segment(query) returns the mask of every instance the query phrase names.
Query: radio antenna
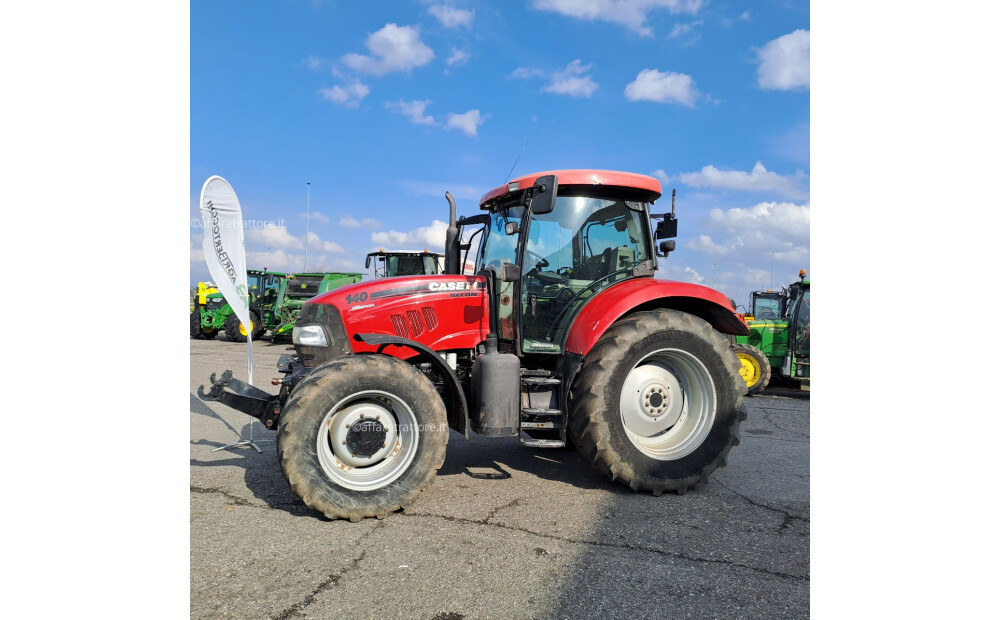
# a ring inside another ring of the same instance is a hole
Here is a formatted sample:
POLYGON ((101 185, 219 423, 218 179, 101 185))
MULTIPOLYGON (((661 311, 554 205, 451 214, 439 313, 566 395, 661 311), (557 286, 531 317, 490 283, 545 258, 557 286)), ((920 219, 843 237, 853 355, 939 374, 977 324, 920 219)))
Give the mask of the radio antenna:
POLYGON ((506 184, 510 177, 517 164, 520 159, 530 140, 528 140, 522 148, 511 169, 506 178, 504 182, 506 184))

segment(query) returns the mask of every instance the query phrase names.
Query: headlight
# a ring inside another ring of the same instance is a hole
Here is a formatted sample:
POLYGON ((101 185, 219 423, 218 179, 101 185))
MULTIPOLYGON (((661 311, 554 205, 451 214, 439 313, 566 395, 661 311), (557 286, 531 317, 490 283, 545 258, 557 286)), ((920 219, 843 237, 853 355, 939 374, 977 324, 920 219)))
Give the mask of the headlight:
POLYGON ((325 347, 329 346, 326 335, 323 329, 320 325, 307 325, 303 326, 294 326, 293 329, 292 339, 294 344, 299 345, 317 347, 325 347))

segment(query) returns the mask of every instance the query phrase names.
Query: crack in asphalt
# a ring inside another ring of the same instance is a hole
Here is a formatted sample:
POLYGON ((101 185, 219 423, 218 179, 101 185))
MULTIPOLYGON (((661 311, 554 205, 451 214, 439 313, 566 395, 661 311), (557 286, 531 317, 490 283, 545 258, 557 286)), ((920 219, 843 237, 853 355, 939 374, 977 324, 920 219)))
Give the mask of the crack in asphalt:
MULTIPOLYGON (((272 620, 287 620, 293 616, 304 616, 303 610, 310 606, 321 593, 339 584, 348 572, 357 568, 364 559, 367 553, 367 549, 362 549, 360 555, 356 557, 346 566, 340 570, 331 574, 322 582, 302 601, 291 606, 276 615, 272 616, 272 620)), ((385 525, 386 521, 380 521, 376 526, 357 539, 359 543, 369 537, 376 531, 385 525)))
POLYGON ((263 508, 270 508, 270 507, 253 503, 245 499, 218 488, 208 488, 191 486, 189 490, 193 493, 208 494, 218 494, 223 496, 234 504, 242 506, 247 506, 263 508))
POLYGON ((315 515, 316 513, 301 502, 289 501, 276 502, 272 504, 264 503, 255 503, 218 488, 210 488, 191 486, 189 490, 193 493, 206 494, 215 494, 220 495, 228 500, 233 504, 241 506, 253 507, 265 510, 282 510, 294 516, 298 516, 315 515))
POLYGON ((717 564, 746 569, 752 571, 786 579, 803 582, 809 582, 809 577, 765 569, 738 563, 728 560, 697 557, 666 550, 623 543, 619 544, 599 541, 576 539, 532 531, 524 528, 486 521, 489 517, 478 520, 431 513, 415 513, 403 511, 402 516, 412 518, 436 518, 457 523, 465 523, 517 531, 535 536, 564 542, 594 546, 652 553, 663 556, 695 562, 717 564))
POLYGON ((489 514, 482 520, 484 524, 488 523, 498 512, 506 508, 518 506, 521 498, 517 498, 512 501, 491 510, 489 514))
POLYGON ((808 439, 809 435, 786 428, 776 423, 768 416, 768 412, 766 410, 762 410, 761 413, 763 418, 772 425, 777 428, 782 430, 808 439))
POLYGON ((770 436, 751 434, 749 436, 741 434, 740 441, 751 440, 757 440, 778 441, 790 443, 808 444, 810 441, 791 439, 781 438, 770 436))
POLYGON ((718 480, 714 481, 734 495, 742 499, 751 505, 783 515, 783 521, 778 527, 779 533, 782 533, 795 520, 801 521, 806 524, 810 524, 810 518, 799 515, 796 515, 786 510, 758 502, 748 497, 729 487, 718 480))

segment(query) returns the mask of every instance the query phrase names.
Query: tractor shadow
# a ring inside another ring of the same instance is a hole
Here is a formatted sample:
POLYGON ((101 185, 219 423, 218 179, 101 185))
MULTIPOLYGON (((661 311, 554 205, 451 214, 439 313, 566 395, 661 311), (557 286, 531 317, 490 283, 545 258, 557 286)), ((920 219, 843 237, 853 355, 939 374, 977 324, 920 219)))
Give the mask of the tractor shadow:
POLYGON ((450 436, 444 464, 438 473, 438 477, 461 476, 479 480, 496 480, 510 478, 512 470, 550 481, 566 484, 583 489, 600 489, 616 493, 621 491, 622 487, 606 479, 573 448, 534 448, 522 446, 517 438, 483 438, 470 433, 469 439, 453 431, 450 436))

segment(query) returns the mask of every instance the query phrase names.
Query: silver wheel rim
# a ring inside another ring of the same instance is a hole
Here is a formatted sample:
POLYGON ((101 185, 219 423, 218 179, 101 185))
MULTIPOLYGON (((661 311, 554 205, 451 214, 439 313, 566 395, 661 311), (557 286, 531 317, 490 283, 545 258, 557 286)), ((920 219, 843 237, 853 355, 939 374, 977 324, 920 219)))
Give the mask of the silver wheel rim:
POLYGON ((419 439, 419 430, 415 415, 405 401, 394 395, 383 391, 370 390, 353 394, 334 405, 326 414, 319 428, 316 440, 318 458, 324 472, 335 484, 351 490, 368 491, 386 487, 405 473, 415 457, 419 439), (347 443, 350 428, 360 424, 379 424, 385 432, 384 445, 369 455, 353 454, 347 443))
POLYGON ((631 443, 645 455, 658 460, 674 460, 684 457, 699 447, 708 435, 714 423, 717 405, 714 383, 709 372, 702 362, 688 352, 677 349, 661 349, 647 355, 635 365, 625 378, 620 398, 620 410, 623 427, 631 443))

